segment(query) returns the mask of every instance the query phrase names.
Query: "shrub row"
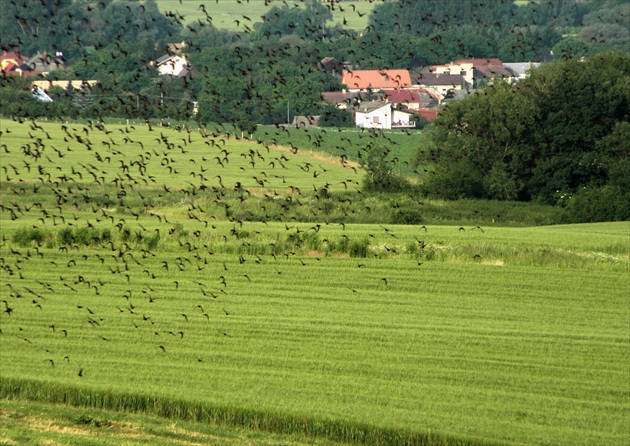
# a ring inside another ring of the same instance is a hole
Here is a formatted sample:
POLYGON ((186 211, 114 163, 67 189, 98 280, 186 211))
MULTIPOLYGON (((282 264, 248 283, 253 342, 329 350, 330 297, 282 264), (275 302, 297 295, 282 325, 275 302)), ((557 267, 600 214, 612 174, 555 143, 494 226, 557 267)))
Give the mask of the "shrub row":
MULTIPOLYGON (((72 227, 68 226, 59 230, 56 234, 49 230, 44 228, 20 228, 12 235, 12 240, 16 245, 24 247, 35 245, 50 248, 57 246, 70 246, 74 245, 83 246, 93 246, 115 241, 116 239, 109 228, 99 229, 87 227, 72 227)), ((149 249, 155 249, 158 245, 160 238, 158 232, 148 236, 139 231, 133 232, 127 228, 122 228, 118 237, 123 242, 127 243, 131 242, 144 245, 149 249)))

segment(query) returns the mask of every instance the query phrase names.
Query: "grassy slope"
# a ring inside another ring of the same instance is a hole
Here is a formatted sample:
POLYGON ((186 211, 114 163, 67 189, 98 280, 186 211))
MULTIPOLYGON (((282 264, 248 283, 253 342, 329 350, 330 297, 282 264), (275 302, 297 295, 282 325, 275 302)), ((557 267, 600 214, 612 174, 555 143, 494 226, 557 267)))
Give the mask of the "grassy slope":
POLYGON ((327 153, 339 159, 343 156, 352 161, 360 163, 362 152, 368 144, 376 144, 380 147, 384 147, 390 150, 389 159, 394 161, 393 168, 398 174, 415 178, 420 178, 425 175, 421 167, 417 172, 413 167, 416 154, 423 141, 423 134, 419 131, 408 132, 398 131, 383 131, 373 133, 357 129, 344 129, 340 132, 336 129, 311 128, 301 129, 290 128, 282 130, 269 126, 260 126, 255 136, 265 142, 275 141, 281 145, 288 146, 292 144, 302 149, 327 153))
MULTIPOLYGON (((184 25, 200 19, 205 21, 206 17, 203 11, 199 9, 200 4, 204 4, 208 13, 212 18, 212 22, 215 27, 232 31, 244 31, 243 24, 252 27, 252 23, 261 22, 261 18, 271 7, 276 6, 282 8, 286 2, 278 0, 249 0, 240 2, 235 0, 204 1, 198 0, 156 0, 159 10, 164 13, 171 11, 184 16, 184 25), (242 17, 246 16, 251 19, 251 23, 242 17), (234 20, 239 20, 242 24, 237 24, 234 20)), ((361 30, 366 28, 368 23, 368 16, 375 3, 371 2, 344 2, 340 9, 338 4, 332 9, 333 19, 329 25, 343 24, 344 18, 346 22, 344 29, 361 30)), ((305 3, 301 1, 289 1, 287 4, 291 7, 302 7, 305 3)))

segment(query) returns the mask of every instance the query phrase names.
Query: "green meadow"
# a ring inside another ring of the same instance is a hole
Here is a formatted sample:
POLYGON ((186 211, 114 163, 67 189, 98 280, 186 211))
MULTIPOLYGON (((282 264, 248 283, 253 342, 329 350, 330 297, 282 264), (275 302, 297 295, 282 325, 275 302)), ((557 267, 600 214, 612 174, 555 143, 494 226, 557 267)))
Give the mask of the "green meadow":
MULTIPOLYGON (((203 4, 208 14, 212 19, 212 24, 217 28, 232 31, 244 31, 244 25, 248 25, 251 29, 253 23, 262 22, 261 17, 273 7, 304 7, 305 1, 257 0, 220 0, 216 1, 200 0, 155 0, 161 13, 166 13, 170 12, 183 17, 182 23, 185 25, 198 20, 206 21, 206 16, 199 6, 203 4)), ((376 2, 365 2, 357 1, 344 3, 333 2, 328 6, 334 16, 330 26, 342 25, 344 29, 357 30, 365 29, 368 24, 368 17, 376 2)))
POLYGON ((0 279, 2 302, 0 317, 0 437, 5 444, 52 441, 68 444, 171 444, 183 441, 218 444, 626 444, 630 441, 629 222, 540 226, 492 223, 490 210, 439 225, 437 218, 414 224, 393 224, 381 196, 360 193, 361 169, 335 155, 262 139, 236 139, 218 131, 162 127, 1 121, 0 279))

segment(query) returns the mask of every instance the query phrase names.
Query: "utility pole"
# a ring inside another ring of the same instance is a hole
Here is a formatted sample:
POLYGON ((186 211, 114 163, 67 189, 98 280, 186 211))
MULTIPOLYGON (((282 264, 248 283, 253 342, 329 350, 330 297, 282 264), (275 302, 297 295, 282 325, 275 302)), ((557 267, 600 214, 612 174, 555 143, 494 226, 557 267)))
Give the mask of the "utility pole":
POLYGON ((290 123, 290 110, 289 105, 290 101, 288 99, 287 101, 287 125, 291 124, 290 123))

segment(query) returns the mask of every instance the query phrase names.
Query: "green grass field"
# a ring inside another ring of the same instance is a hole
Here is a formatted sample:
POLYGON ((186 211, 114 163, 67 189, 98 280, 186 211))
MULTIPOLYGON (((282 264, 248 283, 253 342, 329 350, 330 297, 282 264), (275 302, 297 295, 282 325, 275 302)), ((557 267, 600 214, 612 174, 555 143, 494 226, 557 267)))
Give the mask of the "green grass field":
POLYGON ((2 300, 0 347, 0 439, 5 442, 76 442, 106 433, 99 420, 112 420, 110 445, 131 433, 119 423, 138 423, 137 443, 206 442, 214 434, 217 444, 329 444, 333 442, 376 444, 626 444, 630 441, 629 222, 525 227, 468 224, 391 225, 384 216, 370 224, 319 221, 329 203, 351 216, 360 201, 381 210, 378 196, 358 198, 361 173, 324 154, 236 140, 225 135, 144 126, 64 124, 1 121, 0 285, 2 300), (44 427, 52 425, 71 426, 63 434, 44 427), (321 190, 327 186, 338 201, 329 201, 321 190), (157 432, 155 416, 168 419, 157 432), (83 437, 71 437, 72 428, 85 432, 83 437), (140 420, 130 421, 128 412, 138 412, 140 420))
MULTIPOLYGON (((175 12, 179 15, 184 16, 184 25, 193 22, 198 19, 205 20, 206 16, 200 8, 201 4, 205 5, 206 10, 212 18, 212 23, 216 28, 234 31, 244 31, 243 25, 237 24, 237 20, 251 27, 251 23, 243 19, 243 15, 249 17, 253 23, 262 22, 261 17, 270 9, 275 6, 282 8, 285 4, 291 7, 303 7, 305 2, 296 0, 285 2, 278 0, 220 0, 216 1, 200 0, 156 0, 159 9, 162 13, 175 12)), ((341 4, 335 3, 330 9, 333 15, 332 26, 339 24, 350 30, 364 30, 367 26, 369 13, 377 2, 359 2, 345 2, 341 4)))

